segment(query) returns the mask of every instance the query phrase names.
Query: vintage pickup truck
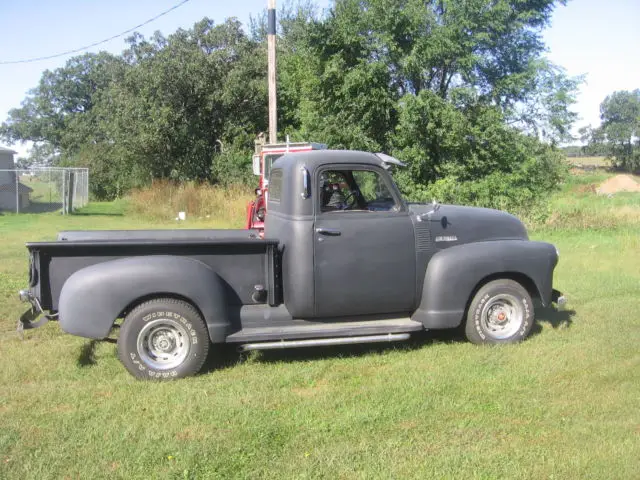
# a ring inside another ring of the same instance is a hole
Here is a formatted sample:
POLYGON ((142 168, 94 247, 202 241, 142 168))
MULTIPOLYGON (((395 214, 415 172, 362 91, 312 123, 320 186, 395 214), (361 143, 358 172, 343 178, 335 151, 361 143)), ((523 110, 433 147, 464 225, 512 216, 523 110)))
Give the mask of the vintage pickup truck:
POLYGON ((247 350, 407 340, 412 332, 463 327, 469 341, 479 344, 515 343, 527 337, 534 323, 534 297, 543 305, 563 304, 565 298, 551 285, 559 254, 552 244, 529 241, 525 227, 515 216, 499 211, 450 205, 405 203, 388 172, 402 163, 387 155, 362 152, 325 150, 286 154, 272 166, 264 238, 250 230, 178 230, 61 232, 55 242, 27 243, 30 255, 29 288, 19 293, 32 307, 20 318, 19 329, 32 328, 55 318, 66 333, 102 340, 119 324, 118 351, 120 360, 134 377, 171 380, 199 372, 212 345, 232 342, 247 350))

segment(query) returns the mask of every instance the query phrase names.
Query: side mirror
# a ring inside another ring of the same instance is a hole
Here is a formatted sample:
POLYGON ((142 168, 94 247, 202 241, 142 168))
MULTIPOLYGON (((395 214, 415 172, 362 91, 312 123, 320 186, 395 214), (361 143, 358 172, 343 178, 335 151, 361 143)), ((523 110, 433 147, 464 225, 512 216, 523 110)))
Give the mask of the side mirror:
POLYGON ((254 155, 252 158, 252 167, 254 175, 261 175, 260 155, 254 155))

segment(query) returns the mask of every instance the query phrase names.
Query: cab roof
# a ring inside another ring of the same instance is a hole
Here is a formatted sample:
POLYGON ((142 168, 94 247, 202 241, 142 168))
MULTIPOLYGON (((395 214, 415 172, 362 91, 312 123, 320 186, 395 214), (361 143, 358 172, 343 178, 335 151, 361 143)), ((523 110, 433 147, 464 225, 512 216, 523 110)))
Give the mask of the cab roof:
POLYGON ((369 152, 349 150, 313 150, 311 151, 297 152, 287 153, 274 162, 272 168, 294 168, 304 166, 310 171, 314 170, 318 167, 328 163, 335 164, 356 164, 376 166, 387 169, 392 165, 404 166, 403 163, 391 156, 381 153, 374 154, 369 152))

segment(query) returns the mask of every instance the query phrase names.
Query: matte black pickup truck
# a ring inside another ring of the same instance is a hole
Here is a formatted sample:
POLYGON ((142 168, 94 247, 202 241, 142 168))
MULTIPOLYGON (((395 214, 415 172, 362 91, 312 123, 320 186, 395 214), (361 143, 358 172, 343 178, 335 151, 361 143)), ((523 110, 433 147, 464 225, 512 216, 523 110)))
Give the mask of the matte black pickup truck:
POLYGON ((21 317, 18 328, 32 328, 55 318, 67 333, 94 339, 106 339, 119 319, 123 319, 118 338, 119 358, 132 375, 143 378, 166 379, 185 377, 200 371, 211 345, 233 342, 245 350, 407 340, 412 332, 463 326, 469 341, 480 344, 514 343, 528 336, 534 321, 533 297, 544 305, 565 300, 551 285, 559 254, 552 244, 529 241, 524 225, 514 216, 495 210, 436 204, 421 205, 404 202, 388 171, 400 161, 383 154, 327 150, 287 154, 273 163, 269 184, 268 209, 264 238, 250 230, 182 230, 61 232, 56 242, 27 243, 30 254, 29 289, 19 292, 33 307, 21 317))

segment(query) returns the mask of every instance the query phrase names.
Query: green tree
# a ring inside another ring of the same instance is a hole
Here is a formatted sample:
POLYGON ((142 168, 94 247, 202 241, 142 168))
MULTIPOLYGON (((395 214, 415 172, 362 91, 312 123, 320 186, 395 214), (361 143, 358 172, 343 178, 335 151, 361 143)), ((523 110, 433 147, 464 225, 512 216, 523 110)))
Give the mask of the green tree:
POLYGON ((126 165, 135 166, 149 178, 170 178, 178 180, 211 180, 212 164, 218 158, 222 145, 232 148, 250 148, 255 132, 265 129, 266 109, 263 99, 266 95, 264 81, 266 74, 265 56, 258 44, 250 40, 243 32, 238 21, 232 20, 217 26, 210 19, 204 19, 189 30, 180 30, 166 38, 158 34, 149 40, 136 36, 130 39, 130 47, 123 55, 132 66, 126 73, 122 82, 112 87, 100 107, 102 118, 126 165))
POLYGON ((287 104, 297 111, 300 129, 309 135, 320 136, 333 146, 379 148, 388 149, 405 101, 426 91, 464 111, 468 106, 458 102, 465 99, 461 91, 473 92, 471 109, 480 104, 499 109, 505 122, 552 141, 564 140, 576 115, 570 111, 579 78, 568 78, 561 69, 542 57, 544 47, 540 33, 549 20, 555 5, 565 3, 552 1, 526 2, 507 0, 492 1, 486 0, 424 2, 415 0, 338 0, 325 19, 317 19, 305 12, 292 21, 307 27, 294 29, 293 41, 283 28, 283 43, 290 44, 280 84, 287 93, 287 104), (297 90, 288 85, 288 79, 295 79, 297 90))
POLYGON ((16 169, 21 169, 23 170, 28 169, 32 166, 32 162, 29 158, 25 157, 19 157, 14 161, 16 169))
POLYGON ((0 135, 10 141, 35 141, 39 157, 55 158, 59 164, 91 167, 91 190, 99 198, 113 198, 154 178, 223 181, 219 177, 233 171, 235 179, 241 178, 240 169, 249 173, 250 155, 255 134, 266 129, 266 53, 263 45, 248 38, 238 21, 232 19, 218 26, 208 19, 203 19, 188 30, 179 30, 166 38, 158 32, 148 39, 136 34, 128 39, 129 48, 118 58, 105 53, 84 55, 72 58, 63 68, 44 73, 38 87, 31 91, 21 108, 12 110, 0 130, 0 135), (226 162, 230 157, 238 168, 216 167, 216 162, 226 162), (247 163, 237 162, 246 155, 247 163))
MULTIPOLYGON (((546 60, 541 34, 555 7, 565 1, 481 0, 338 0, 322 15, 309 0, 281 6, 278 45, 278 114, 280 138, 325 142, 331 147, 392 152, 410 164, 397 178, 405 194, 422 199, 437 191, 447 198, 501 205, 540 195, 552 188, 559 174, 553 144, 567 137, 574 115, 571 111, 577 81, 546 60), (500 192, 500 202, 493 201, 492 193, 500 192), (465 189, 446 187, 466 183, 465 189)), ((209 18, 167 36, 157 33, 148 39, 134 34, 125 53, 116 57, 105 55, 75 57, 62 69, 46 74, 21 109, 14 110, 0 132, 9 141, 32 140, 58 156, 60 162, 91 167, 93 192, 100 197, 112 198, 152 179, 201 180, 223 183, 246 181, 250 173, 250 156, 254 135, 267 130, 266 46, 264 17, 257 18, 248 35, 234 18, 216 26, 209 18)))
POLYGON ((605 156, 609 155, 608 147, 605 141, 606 139, 603 130, 600 128, 594 128, 590 125, 579 128, 578 132, 580 140, 583 144, 580 148, 581 155, 601 156, 605 156))
POLYGON ((592 144, 595 145, 604 141, 609 155, 616 166, 626 170, 635 170, 640 169, 640 88, 632 91, 618 91, 606 97, 600 106, 601 126, 592 136, 592 144))
POLYGON ((96 54, 86 54, 71 58, 64 66, 53 71, 45 70, 37 87, 30 90, 21 107, 10 110, 7 120, 0 127, 0 137, 11 143, 19 141, 32 141, 39 147, 38 154, 41 158, 59 153, 77 151, 85 142, 95 141, 96 125, 92 112, 102 95, 122 71, 125 66, 123 60, 104 51, 96 54))
POLYGON ((282 77, 289 107, 298 112, 299 131, 309 138, 320 138, 334 148, 355 148, 391 151, 409 164, 409 169, 396 173, 404 193, 415 199, 425 199, 437 190, 450 200, 492 203, 491 193, 506 192, 500 205, 516 200, 517 187, 523 189, 517 204, 524 207, 532 196, 539 196, 555 185, 563 170, 560 157, 543 140, 552 144, 565 139, 576 116, 571 110, 579 78, 571 78, 543 57, 544 45, 540 36, 555 6, 564 3, 551 1, 527 2, 504 0, 437 1, 399 0, 338 0, 325 18, 297 18, 306 28, 297 30, 293 41, 283 31, 284 43, 291 42, 282 77), (446 191, 441 186, 478 182, 491 177, 493 187, 465 194, 458 188, 446 191), (537 168, 546 169, 547 175, 530 175, 537 168), (296 79, 295 87, 288 85, 289 79, 296 79))

